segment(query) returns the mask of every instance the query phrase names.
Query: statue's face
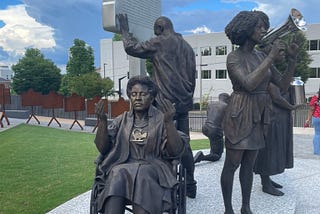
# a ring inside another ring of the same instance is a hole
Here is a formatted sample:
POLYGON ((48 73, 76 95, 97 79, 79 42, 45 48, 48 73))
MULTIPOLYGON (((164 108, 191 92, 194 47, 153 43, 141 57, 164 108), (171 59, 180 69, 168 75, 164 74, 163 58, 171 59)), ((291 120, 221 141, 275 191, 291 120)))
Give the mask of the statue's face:
POLYGON ((148 88, 147 86, 139 84, 137 84, 133 86, 130 93, 130 98, 132 106, 134 111, 148 111, 148 110, 154 99, 152 95, 149 93, 148 88))
POLYGON ((254 31, 251 37, 251 38, 254 42, 258 44, 261 43, 263 36, 266 35, 267 31, 266 27, 262 20, 259 20, 256 26, 255 27, 254 31))
POLYGON ((161 35, 162 31, 163 30, 161 26, 158 22, 158 20, 154 25, 154 34, 157 36, 161 35))

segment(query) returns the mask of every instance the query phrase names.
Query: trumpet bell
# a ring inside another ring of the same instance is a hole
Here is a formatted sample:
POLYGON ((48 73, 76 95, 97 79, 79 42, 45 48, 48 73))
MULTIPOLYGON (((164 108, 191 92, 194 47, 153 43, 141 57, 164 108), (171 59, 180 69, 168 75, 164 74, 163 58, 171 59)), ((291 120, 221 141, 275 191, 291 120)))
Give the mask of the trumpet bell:
POLYGON ((307 29, 307 24, 303 17, 303 15, 297 9, 293 8, 292 8, 288 18, 284 24, 279 27, 274 29, 270 31, 263 37, 262 42, 262 47, 267 46, 267 45, 272 43, 275 39, 284 37, 286 35, 290 33, 295 32, 300 30, 302 31, 306 31, 307 29))

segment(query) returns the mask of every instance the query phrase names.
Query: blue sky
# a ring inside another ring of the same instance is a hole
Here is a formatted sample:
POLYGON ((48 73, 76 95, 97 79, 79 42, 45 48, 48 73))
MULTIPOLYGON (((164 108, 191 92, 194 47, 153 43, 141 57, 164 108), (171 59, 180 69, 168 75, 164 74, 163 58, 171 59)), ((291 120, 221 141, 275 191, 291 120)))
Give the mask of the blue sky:
MULTIPOLYGON (((83 40, 89 45, 93 47, 95 56, 95 64, 98 68, 100 64, 100 52, 99 47, 100 39, 107 38, 111 38, 112 34, 103 30, 102 25, 101 10, 102 0, 66 0, 62 1, 46 0, 0 0, 0 64, 13 65, 23 56, 26 48, 37 48, 41 50, 45 57, 52 60, 64 73, 68 55, 68 50, 73 44, 73 40, 76 38, 83 40)), ((286 20, 292 7, 297 8, 304 16, 305 20, 309 23, 320 23, 320 14, 318 11, 320 7, 320 0, 162 0, 162 15, 169 17, 173 22, 175 30, 181 34, 185 34, 209 32, 221 32, 232 17, 242 10, 250 10, 254 9, 264 11, 270 18, 271 26, 274 27, 278 26, 286 20)))

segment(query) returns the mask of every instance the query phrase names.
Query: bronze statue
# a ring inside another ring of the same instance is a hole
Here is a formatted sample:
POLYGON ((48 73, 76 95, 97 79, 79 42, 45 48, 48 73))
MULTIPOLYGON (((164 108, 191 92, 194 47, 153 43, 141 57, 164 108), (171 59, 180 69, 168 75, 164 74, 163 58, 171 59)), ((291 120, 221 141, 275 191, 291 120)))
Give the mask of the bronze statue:
MULTIPOLYGON (((279 190, 283 186, 270 179, 270 176, 282 173, 287 168, 293 168, 293 128, 292 113, 291 111, 299 107, 301 105, 293 105, 294 100, 291 93, 290 85, 287 85, 286 88, 281 89, 272 83, 269 84, 268 91, 272 99, 272 113, 270 119, 270 123, 268 127, 265 141, 266 145, 264 148, 260 149, 255 163, 254 172, 260 175, 262 187, 262 191, 271 195, 280 196, 285 194, 279 190)), ((275 60, 274 64, 283 63, 286 58, 284 50, 275 60)), ((267 54, 270 50, 268 47, 262 50, 267 54)))
MULTIPOLYGON (((125 50, 128 55, 145 59, 151 59, 153 66, 153 72, 151 76, 152 79, 159 88, 159 94, 156 98, 156 104, 161 96, 169 100, 175 105, 176 112, 174 119, 176 122, 177 129, 189 135, 189 123, 188 112, 193 108, 193 97, 195 86, 196 65, 195 60, 195 55, 191 46, 183 39, 182 35, 175 32, 171 21, 166 17, 160 17, 155 21, 154 28, 154 34, 157 36, 145 42, 137 42, 137 40, 129 34, 129 30, 127 16, 120 13, 117 17, 119 24, 125 50)), ((190 146, 188 145, 182 157, 182 165, 186 168, 187 176, 187 196, 192 198, 196 197, 196 182, 194 179, 194 170, 193 155, 190 146)))
POLYGON ((267 55, 263 52, 255 49, 256 45, 260 44, 269 27, 269 19, 267 15, 260 11, 242 11, 235 16, 225 28, 225 33, 232 43, 240 47, 228 54, 227 59, 227 68, 229 76, 232 82, 233 88, 229 104, 226 110, 223 125, 225 137, 226 156, 221 176, 221 185, 225 208, 225 213, 230 214, 234 213, 232 205, 232 194, 234 173, 241 164, 239 175, 242 195, 242 202, 241 213, 245 214, 252 213, 250 206, 250 201, 253 178, 253 168, 259 150, 265 146, 265 128, 270 122, 270 116, 272 101, 267 89, 270 81, 281 88, 290 84, 291 78, 295 65, 295 59, 297 52, 297 45, 293 44, 288 47, 288 58, 289 56, 287 72, 282 76, 273 65, 274 61, 281 52, 285 50, 285 43, 278 39, 273 41, 271 50, 267 55))
POLYGON ((97 161, 100 162, 101 179, 96 179, 101 182, 104 187, 102 191, 97 197, 99 211, 105 213, 124 213, 125 205, 128 200, 132 204, 134 213, 146 213, 159 214, 169 209, 172 205, 171 193, 172 189, 177 183, 171 164, 172 160, 180 157, 184 150, 184 142, 187 142, 189 138, 177 131, 173 119, 175 110, 171 102, 165 99, 160 100, 162 111, 151 105, 157 94, 157 87, 149 77, 145 76, 135 76, 128 81, 127 90, 127 94, 130 99, 132 108, 129 112, 126 112, 114 119, 111 125, 107 126, 107 117, 103 112, 103 102, 100 100, 96 107, 96 112, 100 120, 94 143, 101 154, 97 161))
POLYGON ((282 188, 283 186, 271 180, 270 176, 282 173, 287 168, 293 168, 293 128, 292 115, 291 111, 298 107, 298 105, 294 105, 290 103, 290 94, 288 90, 282 91, 277 87, 274 84, 270 83, 268 90, 271 96, 273 103, 270 124, 268 128, 265 141, 266 145, 264 148, 260 149, 257 157, 255 166, 253 171, 257 174, 260 174, 262 187, 263 192, 273 195, 278 196, 282 196, 284 193, 277 188, 282 188))
POLYGON ((211 162, 217 161, 220 159, 223 152, 224 145, 223 136, 222 123, 225 111, 230 99, 230 95, 226 93, 220 93, 219 96, 219 101, 216 101, 208 105, 207 110, 207 118, 204 125, 203 124, 202 130, 203 134, 209 138, 210 142, 210 152, 208 155, 204 155, 202 151, 197 152, 197 153, 194 157, 194 163, 196 163, 204 160, 207 161, 213 161, 211 162))

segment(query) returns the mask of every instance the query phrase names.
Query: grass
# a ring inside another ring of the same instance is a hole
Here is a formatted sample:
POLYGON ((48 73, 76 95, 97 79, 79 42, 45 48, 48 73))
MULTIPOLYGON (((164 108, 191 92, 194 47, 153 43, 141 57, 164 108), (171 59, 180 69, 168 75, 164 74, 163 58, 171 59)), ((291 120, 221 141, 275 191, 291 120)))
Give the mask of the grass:
POLYGON ((97 155, 97 151, 93 143, 94 134, 67 131, 44 127, 23 124, 0 133, 0 211, 1 214, 13 213, 36 214, 46 213, 60 204, 91 188, 94 174, 94 166, 93 162, 97 155))
MULTIPOLYGON (((95 167, 93 163, 98 153, 93 142, 94 134, 81 132, 77 132, 32 125, 22 124, 13 128, 0 132, 0 214, 22 213, 27 214, 42 214, 49 211, 68 200, 90 189, 93 181, 95 167)), ((193 150, 204 149, 209 148, 209 140, 195 140, 190 142, 193 150)))

